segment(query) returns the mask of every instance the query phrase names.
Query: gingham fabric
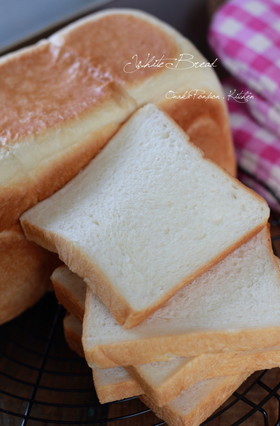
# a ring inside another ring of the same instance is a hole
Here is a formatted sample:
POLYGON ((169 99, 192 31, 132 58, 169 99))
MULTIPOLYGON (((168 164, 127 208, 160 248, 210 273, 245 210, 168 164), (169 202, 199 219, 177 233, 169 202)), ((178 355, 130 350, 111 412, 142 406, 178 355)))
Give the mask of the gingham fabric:
MULTIPOLYGON (((246 183, 267 199, 273 209, 280 211, 280 149, 279 136, 266 127, 259 124, 250 112, 249 106, 252 101, 251 100, 246 103, 238 103, 231 98, 227 98, 230 115, 231 126, 234 138, 237 155, 237 159, 241 169, 240 177, 246 183)), ((234 79, 229 79, 224 84, 225 93, 227 94, 235 90, 239 93, 246 93, 247 88, 234 79)))
POLYGON ((234 140, 236 145, 239 163, 241 167, 251 174, 255 179, 251 179, 251 184, 269 201, 273 208, 280 210, 280 81, 280 0, 230 0, 221 7, 213 18, 209 34, 209 41, 219 60, 230 72, 234 77, 226 89, 239 94, 249 91, 252 97, 245 103, 229 95, 228 100, 234 140))

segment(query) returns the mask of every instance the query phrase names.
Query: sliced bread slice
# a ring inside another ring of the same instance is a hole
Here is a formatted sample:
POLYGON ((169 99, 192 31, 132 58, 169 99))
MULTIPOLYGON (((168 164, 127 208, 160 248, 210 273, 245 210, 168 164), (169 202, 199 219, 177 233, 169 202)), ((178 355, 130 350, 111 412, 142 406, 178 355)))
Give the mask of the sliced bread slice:
POLYGON ((265 201, 211 162, 203 158, 201 152, 187 140, 182 130, 162 112, 152 105, 147 105, 134 114, 104 149, 80 174, 54 195, 26 212, 20 219, 27 237, 46 248, 57 252, 66 265, 74 272, 81 276, 107 307, 118 322, 128 328, 137 325, 162 305, 180 289, 219 261, 265 226, 270 212, 265 201))
POLYGON ((150 362, 167 360, 176 356, 196 356, 205 353, 237 351, 245 351, 272 346, 280 346, 280 273, 276 259, 272 253, 269 230, 265 229, 218 264, 178 292, 168 303, 141 324, 130 330, 123 329, 112 317, 106 308, 88 288, 83 326, 83 345, 88 363, 93 363, 101 367, 110 367, 124 365, 135 365, 150 362))
MULTIPOLYGON (((127 366, 126 370, 135 378, 135 382, 139 383, 144 392, 155 405, 163 406, 176 397, 186 388, 191 386, 197 382, 211 378, 232 375, 238 375, 252 372, 252 366, 255 371, 280 366, 280 346, 276 347, 262 348, 258 350, 246 352, 233 352, 209 354, 205 354, 195 357, 177 357, 168 361, 131 366, 127 366)), ((64 266, 59 268, 53 273, 52 278, 55 288, 57 285, 64 290, 60 293, 61 297, 60 302, 67 308, 68 306, 73 307, 73 300, 79 305, 85 301, 82 300, 80 288, 85 288, 85 283, 76 275, 70 272, 68 268, 64 266), (68 299, 72 301, 70 306, 68 299)), ((71 315, 65 319, 64 328, 69 346, 78 353, 83 353, 81 341, 82 327, 81 323, 71 315), (81 350, 76 350, 78 345, 81 350)), ((96 376, 99 377, 107 371, 110 377, 110 370, 114 376, 115 368, 103 369, 93 367, 96 376)), ((123 380, 128 376, 121 367, 116 368, 123 380)), ((105 401, 105 396, 107 391, 104 390, 103 397, 100 397, 100 401, 105 401)), ((77 312, 76 308, 73 312, 77 312)), ((131 396, 136 394, 131 393, 131 396)))

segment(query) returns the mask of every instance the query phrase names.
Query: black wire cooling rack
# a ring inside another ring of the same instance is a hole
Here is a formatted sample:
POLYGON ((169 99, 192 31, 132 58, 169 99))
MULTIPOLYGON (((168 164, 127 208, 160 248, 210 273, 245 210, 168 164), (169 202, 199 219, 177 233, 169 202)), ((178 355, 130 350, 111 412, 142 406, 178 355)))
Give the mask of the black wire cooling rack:
MULTIPOLYGON (((93 425, 132 426, 136 425, 151 426, 161 426, 165 424, 161 421, 135 397, 100 405, 94 390, 91 372, 83 359, 75 355, 68 347, 64 339, 62 322, 65 311, 63 307, 57 304, 54 294, 49 293, 38 304, 13 321, 0 327, 0 426, 65 425, 93 425)), ((214 426, 237 426, 241 424, 248 426, 280 426, 280 368, 254 373, 216 413, 203 424, 214 426)), ((280 251, 280 215, 271 218, 272 239, 274 251, 279 257, 280 251)))

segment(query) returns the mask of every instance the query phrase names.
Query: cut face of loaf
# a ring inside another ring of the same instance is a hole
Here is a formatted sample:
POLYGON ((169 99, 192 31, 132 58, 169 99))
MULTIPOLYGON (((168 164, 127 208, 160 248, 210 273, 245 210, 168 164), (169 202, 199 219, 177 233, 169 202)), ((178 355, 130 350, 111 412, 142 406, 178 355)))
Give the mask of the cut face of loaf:
POLYGON ((147 105, 135 113, 96 158, 74 179, 61 190, 25 213, 20 220, 28 238, 50 250, 57 251, 60 257, 69 268, 83 278, 121 324, 127 327, 135 326, 169 299, 175 292, 198 276, 260 230, 266 223, 269 213, 266 203, 258 196, 201 155, 200 151, 189 142, 180 128, 155 106, 147 105))
POLYGON ((101 367, 110 367, 118 365, 134 365, 150 362, 167 360, 175 356, 195 356, 206 353, 250 350, 280 345, 280 312, 278 308, 280 300, 280 279, 278 265, 272 253, 268 230, 264 230, 257 235, 210 270, 179 291, 168 303, 135 328, 128 330, 123 329, 113 318, 96 296, 88 289, 83 327, 83 345, 86 358, 89 364, 93 363, 101 367))
POLYGON ((194 143, 201 147, 208 156, 231 173, 235 172, 235 161, 226 108, 222 96, 222 90, 212 68, 170 70, 166 67, 146 67, 131 73, 123 70, 126 62, 133 61, 132 56, 136 53, 143 62, 150 54, 156 57, 179 58, 183 52, 195 56, 193 60, 201 63, 205 60, 192 44, 169 26, 147 14, 133 10, 118 9, 98 13, 69 26, 49 39, 38 44, 3 57, 0 61, 0 90, 3 109, 0 119, 0 230, 6 229, 15 224, 21 213, 60 188, 85 166, 136 108, 146 102, 158 103, 190 136, 194 143), (219 99, 179 99, 166 98, 166 92, 171 90, 182 93, 191 88, 219 95, 219 99))

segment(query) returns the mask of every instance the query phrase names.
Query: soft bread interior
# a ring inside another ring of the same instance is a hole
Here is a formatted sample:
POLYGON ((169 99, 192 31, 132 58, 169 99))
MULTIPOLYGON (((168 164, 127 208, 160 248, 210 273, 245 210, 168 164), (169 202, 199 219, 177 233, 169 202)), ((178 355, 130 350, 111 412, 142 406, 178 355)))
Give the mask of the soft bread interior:
POLYGON ((187 141, 185 133, 153 105, 147 105, 136 112, 108 144, 79 175, 53 196, 32 208, 22 216, 21 222, 27 236, 45 247, 58 252, 60 257, 72 270, 82 277, 108 308, 118 321, 128 327, 136 325, 161 305, 179 289, 218 261, 264 226, 270 212, 265 202, 211 162, 204 159, 200 151, 187 141), (231 232, 227 232, 230 222, 231 232))

